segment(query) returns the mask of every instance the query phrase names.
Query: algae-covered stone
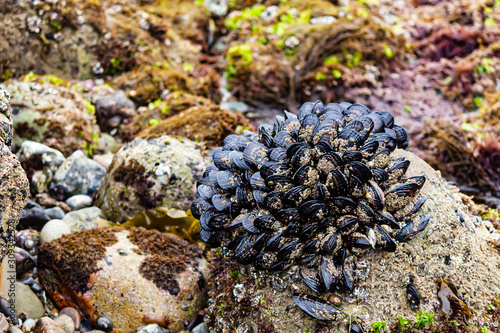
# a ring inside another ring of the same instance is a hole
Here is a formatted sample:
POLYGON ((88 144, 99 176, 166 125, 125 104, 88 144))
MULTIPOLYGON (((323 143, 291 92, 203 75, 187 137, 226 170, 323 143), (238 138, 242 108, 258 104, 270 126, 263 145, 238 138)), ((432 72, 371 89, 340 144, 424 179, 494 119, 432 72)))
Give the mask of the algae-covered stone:
POLYGON ((146 209, 159 208, 173 208, 187 210, 196 195, 196 183, 202 176, 206 164, 201 154, 201 146, 187 139, 179 139, 167 136, 162 136, 151 140, 141 139, 136 139, 121 148, 116 154, 95 197, 95 205, 102 209, 104 216, 111 221, 123 222, 146 209))
POLYGON ((0 191, 0 237, 0 262, 7 252, 7 245, 2 237, 3 237, 8 230, 13 231, 19 222, 20 218, 20 214, 27 202, 29 191, 29 184, 25 173, 17 157, 11 152, 12 138, 13 115, 10 103, 10 95, 8 91, 0 89, 0 191))
MULTIPOLYGON (((488 242, 491 238, 489 232, 483 227, 476 228, 467 208, 461 201, 458 190, 450 185, 425 162, 409 152, 396 150, 394 154, 412 162, 405 176, 425 175, 427 179, 420 193, 428 198, 418 215, 430 213, 432 218, 426 230, 407 243, 399 243, 396 252, 369 251, 365 255, 357 275, 358 281, 354 293, 339 293, 343 299, 343 311, 352 316, 367 329, 375 322, 382 321, 389 327, 398 321, 398 316, 416 322, 416 313, 412 311, 407 299, 406 288, 411 279, 421 298, 420 310, 434 315, 434 325, 429 331, 446 332, 449 320, 440 309, 437 278, 447 278, 459 289, 458 296, 473 309, 474 313, 469 323, 474 326, 494 324, 485 316, 487 305, 499 297, 500 278, 498 274, 499 255, 488 242)), ((268 330, 278 332, 318 332, 337 331, 339 322, 324 323, 311 319, 293 303, 291 294, 299 292, 316 295, 301 281, 295 265, 286 272, 267 275, 247 266, 245 274, 235 274, 242 270, 233 259, 222 257, 214 252, 214 266, 213 284, 210 290, 209 323, 217 332, 240 332, 268 330)), ((339 320, 342 331, 352 322, 349 317, 340 315, 339 320)), ((327 300, 332 295, 328 293, 318 295, 327 300)), ((456 319, 460 319, 462 314, 457 314, 456 319)))
POLYGON ((29 80, 20 82, 16 81, 8 82, 6 88, 11 92, 13 105, 15 105, 14 120, 14 144, 20 146, 24 140, 30 140, 42 143, 61 152, 67 156, 79 149, 84 149, 90 153, 95 150, 96 140, 99 136, 100 130, 96 123, 93 106, 83 98, 81 93, 76 87, 66 84, 63 80, 50 77, 35 77, 29 80))
POLYGON ((40 247, 38 260, 39 266, 39 276, 47 293, 59 308, 67 306, 78 307, 95 323, 98 316, 106 314, 112 321, 115 332, 135 331, 138 327, 155 323, 162 327, 177 330, 184 329, 184 320, 191 320, 201 308, 206 300, 206 279, 209 274, 208 264, 197 247, 173 236, 138 228, 113 227, 83 231, 64 236, 40 247))

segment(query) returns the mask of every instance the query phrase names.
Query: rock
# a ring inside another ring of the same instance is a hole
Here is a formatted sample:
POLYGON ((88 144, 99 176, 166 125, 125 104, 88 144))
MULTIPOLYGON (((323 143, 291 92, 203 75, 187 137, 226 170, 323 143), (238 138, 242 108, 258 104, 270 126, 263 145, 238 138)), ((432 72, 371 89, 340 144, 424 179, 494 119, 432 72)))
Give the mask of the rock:
MULTIPOLYGON (((0 183, 0 234, 4 235, 5 232, 13 233, 19 221, 21 212, 26 204, 29 192, 29 185, 27 177, 16 156, 11 152, 13 129, 12 110, 10 104, 10 95, 8 91, 0 89, 0 178, 2 181, 0 183)), ((7 245, 4 239, 0 237, 0 263, 8 251, 7 245)))
POLYGON ((19 316, 22 312, 28 318, 37 319, 45 315, 45 310, 43 305, 35 293, 29 287, 22 283, 16 281, 16 296, 15 300, 16 308, 16 314, 19 316))
POLYGON ((156 324, 151 324, 149 325, 148 325, 138 329, 137 332, 138 333, 171 333, 171 331, 161 327, 156 324))
POLYGON ((71 208, 73 211, 81 209, 87 207, 91 206, 92 202, 92 198, 91 197, 87 195, 79 194, 80 195, 75 195, 69 198, 65 201, 71 208))
POLYGON ((58 313, 60 314, 58 316, 54 318, 54 322, 62 329, 67 333, 74 333, 75 331, 75 324, 72 318, 67 315, 58 313))
POLYGON ((16 232, 15 237, 15 245, 33 254, 35 254, 36 251, 39 243, 39 232, 33 229, 26 229, 16 232))
POLYGON ((42 318, 41 318, 37 321, 33 331, 35 333, 66 333, 63 329, 58 326, 57 325, 53 320, 48 317, 44 317, 42 318))
POLYGON ((100 164, 102 166, 106 169, 108 168, 112 161, 114 156, 114 153, 108 153, 100 155, 95 155, 93 158, 93 160, 100 164))
POLYGON ((95 102, 97 122, 103 132, 108 132, 118 127, 123 123, 127 124, 130 118, 132 118, 135 114, 135 104, 129 99, 125 95, 123 91, 119 90, 114 92, 113 94, 99 99, 95 102))
POLYGON ((48 186, 51 181, 54 174, 60 165, 64 162, 65 158, 63 154, 59 151, 37 142, 27 140, 22 143, 20 150, 16 153, 23 168, 27 173, 28 179, 30 179, 32 193, 40 193, 48 191, 48 186))
POLYGON ((108 222, 102 219, 102 213, 100 209, 96 207, 92 206, 93 207, 84 208, 77 211, 71 212, 66 215, 63 220, 68 226, 71 232, 86 230, 103 226, 108 226, 108 222))
POLYGON ((22 329, 27 332, 33 331, 32 330, 35 326, 36 325, 36 321, 33 319, 29 318, 25 320, 22 326, 22 329))
POLYGON ((94 204, 102 209, 105 217, 111 221, 122 222, 145 210, 160 207, 187 210, 196 195, 196 182, 202 175, 206 164, 200 152, 200 146, 186 138, 182 140, 166 136, 150 140, 136 139, 122 147, 116 154, 95 197, 94 204))
POLYGON ((71 233, 69 226, 63 221, 58 219, 54 219, 45 224, 40 233, 40 242, 41 244, 49 242, 62 236, 63 235, 71 233))
POLYGON ((59 201, 53 198, 47 193, 40 193, 36 195, 36 200, 39 204, 47 207, 51 207, 55 206, 60 208, 66 213, 71 211, 71 209, 65 202, 61 201, 59 201))
POLYGON ((12 303, 11 303, 3 298, 0 298, 0 313, 2 313, 6 318, 10 318, 12 323, 12 324, 17 325, 19 324, 19 320, 17 315, 15 311, 14 300, 11 300, 12 303))
POLYGON ((83 194, 92 196, 99 186, 106 171, 101 165, 85 156, 84 152, 77 150, 66 159, 55 173, 53 181, 50 186, 51 192, 56 199, 63 200, 77 194, 83 194))
POLYGON ((7 332, 12 333, 23 333, 23 331, 15 326, 10 326, 9 331, 7 332))
POLYGON ((76 330, 79 330, 81 322, 81 316, 79 311, 74 308, 70 307, 66 307, 59 311, 59 315, 66 315, 70 317, 73 320, 74 324, 76 330))
POLYGON ((30 270, 35 266, 35 262, 34 258, 30 255, 30 253, 23 249, 16 246, 15 248, 14 246, 14 251, 16 266, 16 272, 19 276, 26 272, 30 270))
MULTIPOLYGON (((499 255, 488 242, 491 234, 482 226, 475 227, 466 206, 462 202, 457 188, 449 185, 425 162, 407 151, 395 150, 395 157, 402 157, 412 162, 405 176, 409 177, 424 174, 427 179, 420 193, 428 198, 418 215, 429 213, 433 215, 426 230, 407 243, 399 243, 396 252, 369 251, 365 255, 367 270, 358 275, 358 286, 353 294, 339 293, 343 299, 343 312, 353 316, 367 328, 377 321, 384 321, 388 328, 398 321, 398 316, 415 322, 415 315, 407 301, 406 286, 410 277, 414 277, 413 283, 421 298, 419 310, 434 314, 434 325, 425 329, 430 331, 447 332, 456 329, 443 315, 437 293, 438 289, 436 278, 441 277, 447 278, 459 289, 460 298, 475 311, 468 325, 481 327, 491 320, 485 314, 488 304, 499 297, 500 278, 498 274, 499 255), (464 217, 462 222, 457 212, 464 217), (448 255, 452 260, 445 260, 448 255)), ((310 318, 295 305, 291 297, 292 293, 312 293, 300 279, 295 265, 286 272, 273 273, 256 272, 249 265, 246 273, 234 278, 230 275, 233 271, 240 271, 240 267, 233 259, 219 256, 212 251, 214 269, 213 280, 209 293, 210 299, 206 322, 217 332, 231 332, 258 331, 263 327, 271 331, 281 332, 314 331, 319 322, 310 318), (235 293, 236 285, 244 285, 245 291, 238 302, 235 293)), ((339 329, 337 322, 320 324, 323 331, 345 331, 350 318, 341 316, 339 329)))
POLYGON ((115 153, 121 146, 121 144, 118 139, 116 139, 112 136, 106 133, 102 133, 97 143, 97 148, 99 152, 108 152, 115 153))
POLYGON ((6 318, 1 312, 0 314, 0 333, 6 333, 9 329, 9 323, 8 323, 6 318))
POLYGON ((54 219, 63 219, 65 215, 65 213, 62 208, 55 206, 57 207, 48 208, 44 210, 47 215, 49 218, 54 219))
POLYGON ((209 333, 209 331, 208 327, 206 323, 202 323, 193 328, 192 333, 209 333))
POLYGON ((19 147, 23 141, 28 140, 39 142, 57 150, 66 156, 79 149, 86 149, 90 154, 94 151, 100 132, 95 120, 94 110, 91 104, 83 98, 81 93, 75 85, 63 86, 64 81, 57 78, 53 79, 53 84, 48 78, 36 77, 26 81, 13 81, 6 84, 6 89, 10 89, 13 101, 16 105, 14 121, 14 144, 19 147))
POLYGON ((39 204, 29 198, 25 207, 22 211, 20 217, 20 228, 24 229, 31 228, 39 231, 50 219, 43 209, 39 204))
POLYGON ((163 327, 168 323, 171 330, 181 330, 184 326, 184 321, 192 319, 204 304, 206 293, 205 280, 209 275, 209 268, 199 249, 174 236, 138 228, 111 227, 76 232, 40 246, 38 258, 40 279, 47 293, 58 307, 71 306, 76 308, 76 304, 86 304, 80 308, 94 323, 100 314, 111 318, 115 332, 134 331, 140 326, 156 323, 163 327), (68 268, 61 271, 60 267, 68 268))

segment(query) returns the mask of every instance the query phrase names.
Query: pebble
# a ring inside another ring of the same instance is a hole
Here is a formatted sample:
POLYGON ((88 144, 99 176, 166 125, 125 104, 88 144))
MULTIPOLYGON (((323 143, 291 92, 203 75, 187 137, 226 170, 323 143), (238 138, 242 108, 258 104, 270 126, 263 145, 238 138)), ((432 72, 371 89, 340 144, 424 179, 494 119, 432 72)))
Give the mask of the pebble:
POLYGON ((209 331, 208 327, 206 323, 201 323, 192 330, 192 333, 209 333, 209 331))
POLYGON ((43 317, 38 320, 34 328, 33 332, 36 333, 66 333, 64 330, 57 326, 57 325, 53 320, 48 317, 43 317))
POLYGON ((80 195, 75 195, 69 198, 64 202, 69 205, 73 211, 74 211, 87 207, 91 206, 92 202, 92 198, 91 197, 87 195, 79 194, 80 195))
POLYGON ((18 325, 19 323, 18 317, 16 313, 11 313, 11 311, 9 310, 13 309, 13 308, 10 303, 6 300, 2 298, 0 298, 0 313, 2 313, 6 318, 10 317, 14 325, 18 325))
POLYGON ((63 314, 68 316, 73 320, 75 327, 76 330, 80 329, 81 321, 81 316, 79 312, 79 311, 74 308, 70 307, 65 307, 59 312, 59 316, 63 314))
POLYGON ((45 310, 43 305, 37 295, 32 291, 30 287, 20 282, 16 282, 16 299, 15 297, 16 305, 16 312, 19 316, 19 314, 24 313, 27 318, 37 319, 45 315, 45 310))
POLYGON ((0 333, 4 333, 8 331, 9 327, 9 325, 6 318, 3 314, 0 313, 0 333))
POLYGON ((63 209, 59 207, 54 207, 45 209, 45 213, 52 219, 63 219, 65 215, 65 213, 63 209))
POLYGON ((12 326, 10 327, 8 332, 11 333, 23 333, 23 331, 15 326, 12 326))
POLYGON ((54 322, 62 329, 67 333, 74 333, 75 331, 75 324, 72 318, 67 315, 58 313, 60 315, 54 318, 54 322))
POLYGON ((102 217, 101 209, 96 207, 92 206, 68 213, 63 219, 69 228, 71 232, 79 231, 99 227, 99 223, 95 222, 102 217))
POLYGON ((40 143, 28 140, 24 140, 21 147, 17 153, 17 155, 20 161, 23 162, 37 155, 41 155, 42 161, 44 165, 55 171, 64 161, 65 159, 64 155, 59 151, 40 143))
POLYGON ((30 276, 27 276, 25 277, 18 282, 20 282, 28 286, 36 293, 42 292, 43 288, 34 278, 30 276))
POLYGON ((138 333, 171 333, 171 331, 167 329, 165 329, 161 327, 157 324, 151 324, 146 326, 145 326, 138 329, 137 332, 138 333))
POLYGON ((53 197, 59 200, 64 200, 74 195, 81 194, 85 194, 91 196, 98 188, 106 171, 106 169, 96 162, 88 158, 82 151, 77 150, 63 162, 54 175, 53 180, 49 187, 53 197))
POLYGON ((102 315, 98 317, 96 321, 96 326, 97 328, 102 330, 105 332, 111 332, 113 329, 113 324, 110 318, 106 316, 102 315))
POLYGON ((106 131, 107 132, 121 124, 123 120, 127 120, 133 116, 136 108, 134 102, 129 99, 121 89, 111 94, 97 99, 95 103, 97 121, 102 131, 106 131), (112 118, 119 118, 117 122, 111 121, 112 118))
POLYGON ((121 146, 120 142, 112 136, 106 133, 102 133, 97 144, 98 151, 99 150, 114 153, 118 150, 121 146))
POLYGON ((96 155, 93 157, 94 161, 95 161, 105 168, 107 169, 111 163, 113 159, 114 155, 113 153, 105 153, 107 154, 97 155, 96 155))
POLYGON ((39 204, 29 198, 26 207, 21 211, 21 216, 19 223, 19 229, 25 229, 32 228, 40 231, 44 224, 50 220, 50 219, 45 212, 43 208, 39 204))
POLYGON ((15 246, 14 250, 16 265, 16 273, 20 275, 26 272, 31 269, 35 266, 35 261, 33 257, 25 250, 21 248, 15 246))
POLYGON ((42 229, 40 233, 40 242, 41 244, 49 242, 62 236, 66 234, 70 234, 71 232, 69 227, 63 220, 55 219, 48 222, 42 229))
POLYGON ((31 331, 34 327, 36 325, 36 321, 33 319, 30 318, 25 320, 22 326, 22 329, 27 332, 31 331))

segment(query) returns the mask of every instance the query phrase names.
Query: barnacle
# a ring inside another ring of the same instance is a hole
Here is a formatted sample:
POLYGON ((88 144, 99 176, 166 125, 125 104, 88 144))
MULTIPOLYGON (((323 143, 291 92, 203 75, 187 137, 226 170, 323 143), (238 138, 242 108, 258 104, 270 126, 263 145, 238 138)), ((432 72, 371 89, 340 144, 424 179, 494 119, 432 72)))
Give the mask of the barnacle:
MULTIPOLYGON (((213 164, 209 165, 198 185, 198 198, 192 203, 191 210, 194 217, 199 218, 201 227, 200 238, 213 246, 223 246, 232 252, 236 261, 243 265, 252 264, 257 270, 280 271, 298 264, 300 278, 313 292, 320 293, 344 289, 352 292, 356 286, 356 263, 369 248, 392 252, 396 251, 398 242, 406 242, 426 228, 431 215, 415 216, 427 199, 418 194, 425 181, 425 176, 404 177, 410 161, 390 156, 396 147, 407 148, 408 136, 403 127, 394 124, 394 117, 387 111, 371 112, 365 105, 345 103, 324 105, 319 101, 302 105, 297 115, 285 111, 284 116, 277 116, 274 125, 261 125, 256 133, 246 130, 243 136, 229 135, 224 141, 224 146, 213 150, 213 164)), ((337 315, 332 304, 312 296, 296 295, 292 300, 309 315, 319 320, 335 320, 337 315)))

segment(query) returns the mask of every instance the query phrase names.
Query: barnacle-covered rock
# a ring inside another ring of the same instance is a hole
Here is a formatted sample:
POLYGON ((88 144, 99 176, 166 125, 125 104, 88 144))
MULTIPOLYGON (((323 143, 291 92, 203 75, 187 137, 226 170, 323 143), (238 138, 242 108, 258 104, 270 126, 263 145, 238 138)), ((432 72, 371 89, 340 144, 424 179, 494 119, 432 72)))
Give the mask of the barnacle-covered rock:
MULTIPOLYGON (((348 327, 355 328, 356 321, 364 327, 364 332, 368 331, 374 322, 383 321, 389 326, 398 322, 398 315, 416 323, 419 311, 434 314, 433 327, 426 327, 427 331, 454 332, 458 329, 450 323, 448 315, 441 311, 439 291, 442 286, 437 277, 449 279, 459 290, 459 298, 473 310, 468 324, 481 327, 485 324, 492 332, 497 322, 484 315, 492 299, 498 299, 500 281, 497 269, 500 259, 496 251, 488 242, 493 240, 487 229, 473 225, 477 218, 469 213, 456 188, 447 184, 445 180, 423 160, 408 152, 396 148, 392 155, 411 161, 405 176, 425 175, 427 180, 420 191, 427 199, 418 214, 432 214, 432 219, 426 230, 408 242, 398 243, 395 252, 377 251, 370 250, 363 255, 356 255, 355 272, 351 274, 352 265, 343 271, 327 269, 322 271, 330 274, 320 277, 331 282, 342 278, 345 273, 357 278, 355 292, 333 289, 334 293, 327 291, 328 287, 319 293, 314 293, 302 280, 298 264, 280 272, 261 272, 250 266, 242 267, 224 249, 220 255, 217 249, 212 252, 214 268, 213 283, 209 293, 211 302, 209 308, 207 322, 217 332, 247 332, 250 328, 257 332, 303 332, 308 330, 315 333, 337 331, 340 323, 340 332, 349 332, 348 327), (301 310, 315 308, 327 311, 339 296, 343 298, 341 311, 352 316, 352 318, 336 312, 337 322, 324 322, 313 319, 301 310), (236 284, 244 284, 246 291, 239 300, 231 296, 236 284), (315 297, 298 298, 298 307, 292 298, 294 294, 308 294, 315 297), (408 285, 412 289, 409 296, 408 285)), ((462 315, 453 317, 461 322, 462 315)), ((359 327, 351 332, 362 332, 359 327)))
POLYGON ((140 228, 113 227, 79 231, 40 246, 38 259, 39 277, 45 288, 47 294, 59 308, 70 307, 79 308, 83 314, 95 324, 105 316, 112 320, 114 332, 135 332, 138 327, 155 323, 162 327, 177 331, 183 329, 185 320, 192 320, 206 300, 207 285, 206 280, 210 272, 207 261, 203 258, 201 250, 185 241, 174 236, 140 228))
POLYGON ((10 94, 7 90, 0 89, 0 184, 0 262, 7 253, 7 245, 4 239, 8 232, 13 234, 16 227, 20 219, 20 214, 27 202, 29 191, 29 183, 26 174, 21 165, 16 155, 11 152, 13 130, 12 128, 13 118, 12 109, 10 103, 10 94))
POLYGON ((109 220, 121 223, 148 209, 159 208, 188 210, 191 202, 196 195, 196 182, 201 178, 206 164, 201 153, 201 146, 187 139, 178 139, 164 135, 150 140, 139 138, 128 143, 117 152, 95 195, 95 205, 103 210, 103 215, 109 220))
MULTIPOLYGON (((324 105, 319 102, 303 104, 297 115, 286 112, 284 117, 277 116, 275 124, 259 126, 259 134, 247 131, 244 136, 229 135, 222 146, 213 151, 213 161, 198 184, 198 198, 192 204, 191 211, 200 221, 202 239, 213 246, 221 246, 241 265, 253 264, 252 270, 272 272, 290 270, 304 282, 300 287, 294 286, 291 291, 324 294, 326 290, 344 293, 348 299, 355 297, 366 298, 369 292, 364 286, 363 278, 371 277, 365 265, 376 252, 399 252, 402 243, 409 242, 434 222, 433 212, 420 213, 428 198, 419 194, 426 181, 426 176, 418 172, 406 173, 411 166, 405 155, 393 153, 396 147, 407 148, 408 136, 403 128, 395 124, 392 115, 385 111, 371 112, 365 105, 345 103, 324 105)), ((331 321, 339 316, 320 312, 332 307, 310 297, 294 297, 295 304, 315 319, 331 321)))

